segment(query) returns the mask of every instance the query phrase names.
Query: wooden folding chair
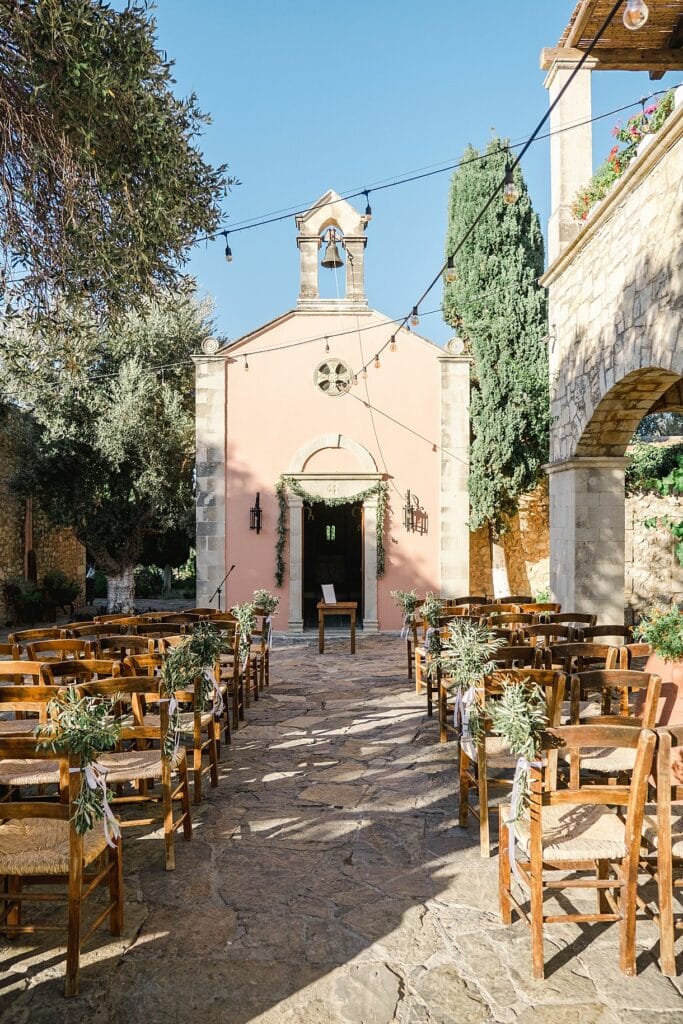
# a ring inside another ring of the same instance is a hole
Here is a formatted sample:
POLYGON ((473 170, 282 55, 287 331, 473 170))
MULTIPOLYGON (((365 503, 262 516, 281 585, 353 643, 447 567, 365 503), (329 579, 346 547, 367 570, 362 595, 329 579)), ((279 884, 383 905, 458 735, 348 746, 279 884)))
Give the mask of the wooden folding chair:
MULTIPOLYGON (((180 744, 173 758, 167 757, 163 749, 168 723, 168 701, 160 694, 159 681, 148 676, 121 677, 82 684, 77 690, 87 695, 115 699, 114 711, 121 725, 121 749, 102 753, 97 761, 106 771, 108 784, 117 785, 117 793, 110 802, 116 806, 137 806, 144 802, 160 806, 164 833, 166 870, 175 870, 174 834, 182 827, 184 839, 189 841, 192 837, 187 759, 184 747, 180 744), (156 703, 159 709, 154 724, 144 718, 141 701, 156 703), (145 783, 160 782, 160 794, 151 793, 145 783), (120 791, 125 784, 135 786, 135 792, 125 794, 120 791), (180 804, 180 814, 174 818, 174 804, 180 804), (178 776, 178 783, 173 787, 173 775, 178 776), (150 749, 151 741, 158 746, 150 749)), ((121 820, 122 827, 137 827, 160 824, 158 816, 121 820)))
POLYGON ((499 903, 502 922, 509 925, 515 910, 531 929, 533 978, 544 978, 543 925, 558 922, 620 922, 620 970, 629 976, 636 973, 635 939, 638 872, 643 813, 656 736, 653 731, 628 725, 601 725, 560 726, 547 731, 542 742, 544 767, 531 767, 531 803, 529 811, 510 823, 510 806, 499 807, 499 903), (587 750, 609 748, 636 750, 631 786, 558 786, 558 775, 549 754, 559 749, 587 750), (543 905, 546 895, 572 888, 596 891, 597 911, 560 913, 543 905), (514 871, 529 902, 528 911, 513 893, 511 855, 515 857, 514 871), (612 810, 613 806, 626 808, 625 820, 612 810), (516 845, 510 846, 510 830, 516 845))
MULTIPOLYGON (((470 811, 479 822, 480 857, 490 858, 490 813, 489 794, 491 789, 510 789, 514 780, 490 775, 488 771, 515 770, 518 757, 512 756, 504 739, 490 734, 490 722, 485 722, 486 733, 479 738, 476 747, 476 757, 472 757, 461 741, 459 753, 459 826, 466 829, 470 811), (476 807, 471 803, 469 797, 472 790, 476 791, 478 799, 476 807)), ((486 678, 481 696, 482 700, 494 700, 501 694, 504 682, 520 685, 536 685, 544 691, 549 725, 559 724, 561 708, 564 696, 566 677, 564 673, 532 668, 510 668, 497 671, 486 678)))
POLYGON ((68 912, 65 996, 78 994, 80 950, 82 945, 108 917, 111 935, 120 936, 123 926, 122 843, 118 840, 109 848, 101 824, 82 836, 75 830, 73 818, 81 783, 80 764, 76 757, 36 750, 35 738, 0 737, 0 759, 20 760, 31 759, 39 770, 41 761, 56 761, 61 797, 59 801, 40 801, 29 799, 0 803, 0 908, 0 932, 7 935, 32 934, 38 931, 61 932, 62 926, 40 924, 34 920, 22 925, 22 908, 26 901, 64 901, 63 893, 54 892, 55 885, 66 886, 68 912), (104 908, 98 907, 98 913, 89 930, 83 935, 82 915, 85 901, 101 884, 109 887, 109 902, 104 908), (48 891, 28 892, 23 887, 29 884, 33 887, 48 885, 48 891))

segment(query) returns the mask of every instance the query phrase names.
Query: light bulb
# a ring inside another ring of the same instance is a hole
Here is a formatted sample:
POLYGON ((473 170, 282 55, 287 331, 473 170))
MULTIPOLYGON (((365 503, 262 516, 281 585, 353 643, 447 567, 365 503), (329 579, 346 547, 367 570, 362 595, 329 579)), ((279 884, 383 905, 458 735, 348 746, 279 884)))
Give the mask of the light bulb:
POLYGON ((244 371, 247 372, 249 371, 249 366, 248 361, 246 356, 245 355, 244 362, 244 371))
POLYGON ((432 447, 432 452, 436 453, 437 451, 437 446, 435 442, 432 447))
POLYGON ((356 386, 358 383, 358 378, 357 374, 354 374, 352 380, 352 386, 356 386))
POLYGON ((325 341, 325 352, 329 354, 330 349, 329 342, 329 340, 326 336, 325 341))
POLYGON ((367 224, 372 220, 372 211, 369 200, 369 192, 365 190, 364 194, 366 198, 366 207, 364 217, 367 224))
POLYGON ((377 353, 374 359, 374 366, 377 370, 381 367, 381 363, 380 360, 379 355, 377 353))
POLYGON ((623 16, 623 22, 626 28, 632 31, 638 30, 645 25, 649 17, 649 10, 646 4, 641 0, 627 0, 623 16))
POLYGON ((456 279, 457 275, 454 266, 454 257, 450 255, 447 259, 447 264, 445 274, 445 279, 447 283, 453 283, 456 279))
POLYGON ((225 238, 226 245, 225 246, 225 258, 227 262, 232 262, 233 257, 232 254, 228 239, 228 233, 227 231, 223 233, 225 238))
POLYGON ((368 375, 366 366, 365 368, 364 366, 362 370, 362 375, 363 379, 367 379, 368 375))
POLYGON ((396 352, 397 350, 397 345, 396 340, 394 335, 392 335, 391 338, 389 348, 390 352, 396 352))
POLYGON ((518 195, 517 188, 514 181, 512 166, 508 165, 506 167, 503 194, 503 199, 506 204, 513 204, 517 201, 518 195))
POLYGON ((412 310, 410 321, 413 326, 417 326, 419 323, 418 307, 414 306, 412 310))

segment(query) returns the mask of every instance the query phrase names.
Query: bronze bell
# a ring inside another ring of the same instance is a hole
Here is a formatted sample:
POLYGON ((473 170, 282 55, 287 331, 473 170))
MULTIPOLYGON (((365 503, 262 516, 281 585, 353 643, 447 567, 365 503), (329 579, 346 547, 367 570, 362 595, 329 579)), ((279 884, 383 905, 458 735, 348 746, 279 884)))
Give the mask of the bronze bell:
POLYGON ((321 261, 321 266, 331 269, 335 269, 344 265, 339 253, 336 242, 337 236, 335 232, 330 230, 327 236, 327 243, 325 252, 321 261))

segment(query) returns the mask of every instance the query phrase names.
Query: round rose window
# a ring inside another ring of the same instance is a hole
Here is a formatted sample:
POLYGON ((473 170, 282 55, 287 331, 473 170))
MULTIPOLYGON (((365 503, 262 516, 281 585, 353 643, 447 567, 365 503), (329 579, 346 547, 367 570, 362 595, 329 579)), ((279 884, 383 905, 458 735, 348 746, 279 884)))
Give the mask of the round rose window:
POLYGON ((347 393, 351 387, 352 372, 349 366, 343 361, 336 358, 328 358, 319 364, 314 372, 314 383, 319 390, 331 397, 347 393))

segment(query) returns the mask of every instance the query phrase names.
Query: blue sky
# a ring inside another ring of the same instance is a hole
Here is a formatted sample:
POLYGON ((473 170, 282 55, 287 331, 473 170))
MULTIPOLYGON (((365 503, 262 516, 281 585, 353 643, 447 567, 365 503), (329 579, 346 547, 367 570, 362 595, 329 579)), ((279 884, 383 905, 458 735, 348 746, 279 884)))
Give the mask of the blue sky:
MULTIPOLYGON (((213 118, 200 144, 209 162, 227 164, 241 183, 224 202, 228 225, 291 207, 304 208, 330 187, 345 192, 418 169, 457 160, 468 142, 483 147, 493 131, 517 141, 527 136, 548 106, 538 59, 541 46, 556 44, 573 7, 573 0, 377 0, 347 0, 343 6, 303 0, 288 5, 274 0, 157 0, 158 42, 174 61, 178 94, 197 93, 201 108, 213 118)), ((373 220, 368 229, 366 288, 371 305, 391 316, 404 316, 442 263, 449 173, 372 195, 373 220)), ((195 247, 189 267, 201 287, 215 298, 218 330, 232 339, 294 306, 298 285, 298 259, 293 219, 232 236, 233 263, 224 262, 222 240, 195 247)), ((593 114, 600 114, 681 79, 680 73, 667 74, 662 82, 652 84, 645 73, 594 73, 593 114)), ((534 145, 522 165, 545 230, 549 210, 549 143, 534 145)), ((594 125, 594 159, 601 160, 612 144, 610 130, 617 117, 594 125)), ((422 318, 420 332, 443 344, 452 332, 438 314, 422 318)), ((430 310, 440 305, 437 291, 430 310)))

